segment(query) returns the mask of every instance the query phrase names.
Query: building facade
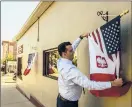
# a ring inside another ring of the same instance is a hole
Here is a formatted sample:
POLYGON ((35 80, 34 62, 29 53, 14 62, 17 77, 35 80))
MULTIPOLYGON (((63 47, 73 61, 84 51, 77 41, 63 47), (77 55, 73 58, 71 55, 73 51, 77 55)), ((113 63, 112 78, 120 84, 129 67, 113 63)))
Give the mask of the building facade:
MULTIPOLYGON (((17 58, 19 75, 21 75, 21 78, 17 78, 17 87, 25 96, 33 101, 36 99, 37 101, 46 107, 56 107, 56 100, 58 93, 58 87, 57 82, 58 72, 56 68, 56 61, 59 57, 57 51, 57 47, 61 42, 68 41, 72 42, 79 37, 79 35, 85 32, 91 32, 102 25, 106 23, 101 17, 97 15, 97 12, 102 10, 104 11, 108 11, 109 15, 116 15, 108 17, 109 20, 113 19, 117 15, 118 15, 127 8, 130 12, 128 14, 121 18, 121 23, 122 59, 123 76, 128 80, 132 80, 131 61, 131 48, 132 50, 131 43, 132 40, 131 35, 131 2, 40 2, 40 3, 21 30, 15 38, 17 42, 17 50, 19 47, 19 52, 17 52, 17 58), (31 70, 27 76, 24 76, 23 73, 29 61, 28 60, 33 53, 37 53, 37 55, 31 70)), ((86 93, 81 95, 79 102, 79 107, 132 107, 132 97, 131 99, 132 92, 131 88, 128 93, 123 96, 119 97, 96 97, 91 94, 87 89, 85 89, 86 93)), ((88 43, 87 39, 83 39, 80 44, 76 51, 76 54, 74 58, 75 65, 80 69, 80 71, 89 77, 89 58, 88 43)))
POLYGON ((2 41, 3 51, 3 58, 5 59, 8 55, 9 54, 13 56, 13 60, 14 58, 16 61, 16 56, 17 52, 16 54, 17 50, 16 42, 4 41, 2 41))

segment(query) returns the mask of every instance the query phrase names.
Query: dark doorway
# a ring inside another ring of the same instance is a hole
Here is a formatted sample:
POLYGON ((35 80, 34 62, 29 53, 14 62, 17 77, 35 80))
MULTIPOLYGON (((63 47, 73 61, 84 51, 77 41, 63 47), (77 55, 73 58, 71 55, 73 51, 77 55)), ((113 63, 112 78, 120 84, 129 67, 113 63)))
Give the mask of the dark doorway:
POLYGON ((21 79, 22 81, 22 57, 19 57, 17 63, 17 77, 21 79))

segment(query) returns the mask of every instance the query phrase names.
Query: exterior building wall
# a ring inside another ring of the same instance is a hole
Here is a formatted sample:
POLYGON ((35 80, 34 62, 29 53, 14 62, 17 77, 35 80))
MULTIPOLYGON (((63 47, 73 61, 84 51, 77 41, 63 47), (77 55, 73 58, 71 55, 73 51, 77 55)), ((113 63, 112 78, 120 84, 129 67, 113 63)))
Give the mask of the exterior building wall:
POLYGON ((7 42, 3 42, 2 46, 3 44, 3 58, 6 58, 9 51, 9 43, 7 42))
POLYGON ((9 53, 13 54, 13 46, 11 44, 9 47, 9 53))
MULTIPOLYGON (((56 98, 58 94, 58 89, 57 80, 56 80, 43 76, 43 51, 49 49, 57 47, 61 42, 68 41, 73 42, 81 34, 85 32, 91 32, 105 23, 106 22, 102 20, 101 16, 97 16, 97 12, 102 10, 104 11, 108 11, 110 15, 118 15, 126 9, 131 10, 131 3, 129 2, 56 2, 39 18, 39 42, 37 42, 38 32, 38 21, 33 24, 32 26, 17 43, 17 49, 21 45, 23 45, 23 53, 16 56, 18 57, 22 57, 22 73, 25 69, 27 67, 28 55, 33 52, 37 52, 37 57, 35 62, 29 75, 23 76, 23 80, 17 79, 17 83, 21 89, 25 92, 29 98, 31 94, 42 103, 46 107, 56 107, 56 98), (37 51, 33 50, 33 47, 37 47, 37 51)), ((132 42, 131 35, 131 11, 129 13, 121 18, 121 22, 122 50, 122 61, 123 75, 126 79, 130 80, 132 79, 131 74, 131 47, 131 40, 132 42)), ((132 89, 125 95, 121 97, 116 98, 105 97, 103 98, 95 97, 89 93, 85 88, 86 94, 82 94, 81 98, 79 101, 79 107, 118 107, 118 106, 122 107, 126 106, 127 107, 131 107, 132 103, 131 94, 132 96, 132 89)), ((80 70, 82 72, 89 77, 89 59, 88 42, 85 38, 80 44, 77 50, 78 67, 80 70)), ((109 20, 113 19, 115 17, 109 17, 109 20)))
POLYGON ((8 54, 14 55, 13 56, 15 60, 16 58, 16 43, 14 42, 6 41, 2 41, 3 49, 3 58, 6 58, 8 54))
POLYGON ((13 52, 14 59, 16 59, 17 55, 17 43, 15 42, 14 41, 13 52))

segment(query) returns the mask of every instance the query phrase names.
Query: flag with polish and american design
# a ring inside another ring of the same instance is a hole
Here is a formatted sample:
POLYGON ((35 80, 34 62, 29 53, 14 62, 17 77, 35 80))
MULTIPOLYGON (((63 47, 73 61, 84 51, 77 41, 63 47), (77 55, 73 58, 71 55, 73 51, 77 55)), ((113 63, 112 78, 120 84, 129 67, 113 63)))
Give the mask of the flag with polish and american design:
MULTIPOLYGON (((119 72, 120 74, 120 53, 121 49, 120 47, 121 43, 120 38, 120 16, 117 16, 117 17, 105 24, 91 33, 90 33, 88 38, 89 44, 90 62, 90 79, 96 81, 111 81, 115 80, 115 79, 120 77, 119 72)), ((129 90, 130 84, 130 82, 122 87, 113 87, 109 89, 103 90, 92 90, 90 91, 93 95, 98 96, 119 96, 124 94, 129 90)))

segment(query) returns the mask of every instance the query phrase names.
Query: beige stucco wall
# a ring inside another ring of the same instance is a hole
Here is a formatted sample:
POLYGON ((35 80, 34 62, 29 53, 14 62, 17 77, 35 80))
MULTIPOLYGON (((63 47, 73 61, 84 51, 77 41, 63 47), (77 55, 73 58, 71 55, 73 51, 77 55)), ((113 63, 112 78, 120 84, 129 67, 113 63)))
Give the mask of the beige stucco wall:
MULTIPOLYGON (((69 41, 73 42, 79 35, 85 32, 91 32, 105 23, 100 16, 97 16, 97 11, 101 11, 101 10, 110 12, 108 13, 110 14, 119 15, 123 10, 127 9, 131 10, 131 5, 130 2, 55 2, 40 18, 39 26, 40 30, 39 34, 40 34, 39 42, 37 43, 38 26, 37 22, 32 26, 18 42, 18 46, 22 44, 24 45, 24 53, 20 55, 18 55, 18 57, 22 56, 23 60, 23 65, 22 70, 23 72, 27 65, 28 55, 29 53, 33 52, 32 47, 33 46, 37 46, 38 56, 37 54, 37 59, 33 67, 32 66, 32 70, 28 76, 23 76, 23 80, 22 81, 18 79, 17 78, 17 83, 20 87, 27 95, 28 97, 31 94, 37 98, 45 107, 56 107, 56 99, 58 92, 58 90, 57 81, 43 76, 43 50, 44 50, 57 47, 59 43, 63 42, 64 41, 69 41)), ((83 95, 83 93, 79 102, 79 107, 119 107, 117 106, 124 107, 131 107, 132 103, 131 94, 132 96, 132 87, 127 94, 121 97, 115 98, 97 98, 92 95, 85 89, 87 94, 83 95)), ((122 21, 121 25, 122 29, 122 66, 124 71, 123 76, 127 78, 129 80, 131 80, 132 76, 131 67, 131 39, 130 35, 131 31, 131 11, 128 14, 123 17, 122 16, 122 21)), ((89 75, 89 63, 88 59, 89 59, 87 38, 86 40, 85 38, 80 44, 77 50, 78 66, 78 67, 84 74, 89 75)), ((115 18, 113 17, 109 17, 109 19, 115 18)))

